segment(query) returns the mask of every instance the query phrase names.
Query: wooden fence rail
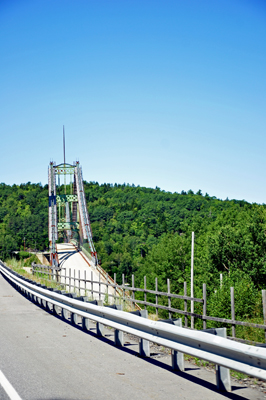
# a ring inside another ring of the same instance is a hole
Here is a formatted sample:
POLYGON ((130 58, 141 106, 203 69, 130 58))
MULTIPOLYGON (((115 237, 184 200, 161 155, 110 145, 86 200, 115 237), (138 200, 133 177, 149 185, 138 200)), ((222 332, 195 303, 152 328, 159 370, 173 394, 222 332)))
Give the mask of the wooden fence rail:
POLYGON ((109 302, 111 297, 114 303, 121 303, 126 304, 130 303, 139 309, 141 306, 154 308, 157 316, 159 310, 167 310, 170 318, 175 314, 184 316, 185 327, 188 327, 188 317, 193 317, 203 321, 203 329, 206 329, 206 325, 207 321, 211 321, 232 325, 232 339, 236 339, 236 325, 250 327, 264 330, 266 339, 266 290, 262 290, 262 300, 264 320, 264 324, 259 324, 235 320, 234 288, 230 288, 231 302, 231 319, 217 317, 207 316, 207 307, 206 284, 203 284, 202 291, 202 298, 191 297, 187 295, 187 283, 184 281, 184 295, 175 294, 170 292, 170 279, 167 280, 167 292, 158 291, 158 278, 155 279, 155 290, 146 289, 146 277, 144 277, 144 288, 138 288, 134 286, 135 278, 132 274, 132 282, 131 286, 125 283, 125 278, 123 273, 122 278, 122 284, 119 285, 116 281, 116 274, 113 279, 106 273, 106 280, 101 279, 102 274, 99 273, 99 280, 93 280, 93 275, 91 272, 91 279, 87 279, 86 274, 82 279, 78 270, 78 277, 76 275, 75 269, 72 277, 70 268, 68 275, 66 269, 62 267, 61 271, 55 271, 43 266, 37 265, 32 265, 33 274, 38 273, 48 275, 49 281, 56 281, 63 286, 69 291, 77 291, 79 295, 83 292, 93 299, 98 294, 99 300, 103 300, 107 298, 109 302), (202 304, 202 314, 188 311, 188 301, 202 304), (171 303, 172 299, 179 299, 184 301, 184 308, 180 309, 174 308, 171 303), (147 300, 147 294, 153 295, 155 299, 155 303, 147 300), (168 306, 159 303, 160 298, 166 298, 168 306), (136 293, 143 293, 143 300, 136 298, 136 293), (113 294, 108 292, 109 287, 114 288, 113 294), (84 284, 81 286, 81 281, 84 284))

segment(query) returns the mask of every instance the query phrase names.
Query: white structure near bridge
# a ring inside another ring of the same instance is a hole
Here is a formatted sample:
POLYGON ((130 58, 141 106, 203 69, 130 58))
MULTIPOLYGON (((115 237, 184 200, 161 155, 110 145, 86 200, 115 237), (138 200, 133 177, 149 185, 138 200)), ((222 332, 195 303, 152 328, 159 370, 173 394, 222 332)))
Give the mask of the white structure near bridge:
POLYGON ((108 296, 108 303, 113 303, 113 296, 115 292, 114 288, 110 286, 106 287, 107 278, 110 284, 110 277, 98 266, 96 267, 92 259, 89 258, 83 251, 79 251, 72 243, 63 243, 61 244, 56 244, 59 262, 59 266, 61 270, 60 277, 61 283, 66 285, 66 289, 70 292, 78 291, 80 296, 87 296, 92 300, 106 300, 108 296), (105 295, 98 293, 100 292, 105 292, 105 295), (70 282, 68 281, 70 276, 70 282), (90 282, 86 282, 87 279, 90 282))

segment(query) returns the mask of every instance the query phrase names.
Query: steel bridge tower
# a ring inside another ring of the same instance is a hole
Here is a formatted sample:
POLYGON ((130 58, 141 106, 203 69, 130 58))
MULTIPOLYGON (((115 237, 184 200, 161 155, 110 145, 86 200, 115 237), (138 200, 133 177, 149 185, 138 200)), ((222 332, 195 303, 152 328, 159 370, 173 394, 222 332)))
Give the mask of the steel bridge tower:
POLYGON ((54 162, 50 162, 48 169, 49 203, 49 236, 50 258, 50 263, 52 267, 57 269, 59 265, 58 257, 56 249, 56 242, 59 238, 65 242, 72 242, 78 246, 84 247, 91 255, 93 263, 97 266, 97 254, 93 243, 91 226, 87 209, 83 183, 82 170, 79 162, 74 162, 72 166, 64 161, 64 163, 57 165, 54 162), (67 175, 70 181, 67 184, 67 175), (63 181, 61 184, 60 180, 60 176, 63 181))

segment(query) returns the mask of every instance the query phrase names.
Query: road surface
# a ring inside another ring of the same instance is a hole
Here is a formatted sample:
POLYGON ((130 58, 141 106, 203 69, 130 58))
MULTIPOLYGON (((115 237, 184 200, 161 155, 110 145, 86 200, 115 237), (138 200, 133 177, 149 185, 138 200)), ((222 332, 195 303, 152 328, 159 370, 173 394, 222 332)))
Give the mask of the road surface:
POLYGON ((214 373, 189 364, 185 364, 186 372, 181 374, 171 372, 169 356, 155 359, 143 359, 138 357, 136 342, 129 342, 120 350, 113 345, 113 332, 106 327, 106 337, 101 339, 96 337, 94 327, 87 333, 76 327, 45 311, 25 298, 11 286, 0 274, 0 372, 0 400, 7 400, 6 387, 1 379, 3 375, 19 396, 10 399, 14 400, 114 400, 119 399, 141 400, 160 399, 205 400, 221 400, 226 398, 238 400, 246 399, 265 400, 265 394, 256 390, 233 385, 233 392, 229 394, 221 394, 216 391, 214 373))

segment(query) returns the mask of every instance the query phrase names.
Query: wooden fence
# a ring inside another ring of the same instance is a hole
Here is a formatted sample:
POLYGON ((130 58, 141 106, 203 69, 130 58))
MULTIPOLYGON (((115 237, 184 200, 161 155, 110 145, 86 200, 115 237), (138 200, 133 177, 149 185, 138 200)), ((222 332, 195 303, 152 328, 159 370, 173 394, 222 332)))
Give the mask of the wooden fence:
POLYGON ((102 277, 103 275, 100 271, 98 280, 93 280, 93 273, 90 279, 85 276, 82 279, 79 270, 76 276, 75 269, 72 276, 70 268, 68 275, 65 267, 59 271, 55 271, 43 266, 37 265, 32 265, 33 274, 37 273, 48 275, 48 279, 52 281, 56 281, 70 292, 72 290, 80 295, 83 293, 93 299, 97 295, 100 300, 107 300, 111 303, 117 303, 130 304, 134 307, 140 309, 141 306, 147 309, 147 307, 154 309, 157 317, 159 310, 166 310, 170 319, 175 314, 184 316, 184 326, 189 329, 189 316, 203 321, 203 329, 206 329, 207 321, 212 321, 232 325, 232 339, 245 342, 245 340, 237 338, 235 329, 237 325, 255 328, 264 330, 264 335, 266 340, 266 290, 262 290, 262 302, 263 308, 264 324, 259 324, 235 320, 235 312, 234 287, 230 287, 231 305, 231 319, 217 317, 207 316, 206 283, 202 287, 202 298, 191 297, 187 295, 187 283, 184 281, 184 295, 171 293, 170 286, 170 279, 167 279, 167 292, 162 292, 158 290, 158 279, 155 277, 155 290, 146 289, 146 277, 144 277, 144 288, 139 288, 135 287, 135 278, 133 274, 131 287, 125 281, 124 273, 122 276, 122 284, 116 283, 116 273, 112 279, 106 272, 104 281, 102 277), (188 302, 202 303, 202 314, 188 311, 188 302), (183 309, 177 309, 172 306, 172 299, 179 299, 183 301, 183 309), (147 301, 147 295, 152 295, 156 302, 147 301), (159 304, 162 298, 167 298, 167 305, 159 304), (139 299, 136 293, 142 293, 143 300, 139 299), (110 293, 109 288, 114 288, 113 293, 110 293))

